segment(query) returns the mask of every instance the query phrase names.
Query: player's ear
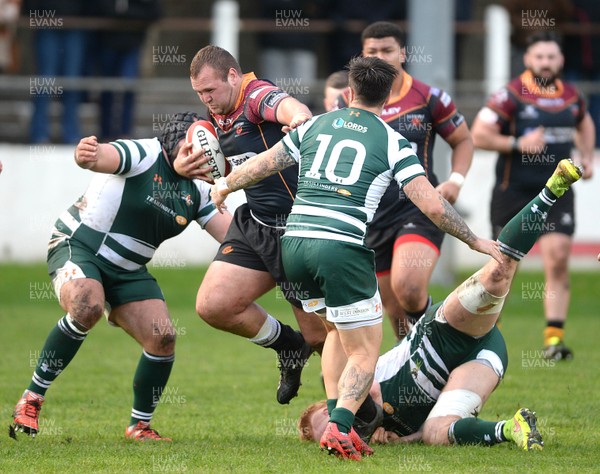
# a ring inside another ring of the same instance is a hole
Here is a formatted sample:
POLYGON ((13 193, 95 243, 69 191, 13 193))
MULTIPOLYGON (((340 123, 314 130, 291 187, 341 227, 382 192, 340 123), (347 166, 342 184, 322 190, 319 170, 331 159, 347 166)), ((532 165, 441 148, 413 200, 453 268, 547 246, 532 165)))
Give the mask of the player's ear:
POLYGON ((400 63, 403 64, 406 62, 406 49, 404 46, 400 48, 400 63))
POLYGON ((230 68, 227 75, 227 79, 228 83, 232 86, 236 86, 240 79, 240 76, 235 68, 230 68))

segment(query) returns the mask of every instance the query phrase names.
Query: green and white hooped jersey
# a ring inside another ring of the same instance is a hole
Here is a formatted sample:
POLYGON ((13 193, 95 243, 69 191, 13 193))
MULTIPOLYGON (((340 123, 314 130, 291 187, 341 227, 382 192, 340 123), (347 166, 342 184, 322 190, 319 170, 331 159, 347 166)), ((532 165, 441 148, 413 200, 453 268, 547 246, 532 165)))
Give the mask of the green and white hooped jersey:
POLYGON ((283 138, 283 144, 291 156, 300 163, 298 189, 292 210, 287 221, 285 236, 339 240, 362 245, 368 224, 372 219, 381 198, 392 179, 396 179, 401 187, 417 176, 426 175, 409 142, 376 115, 363 109, 347 108, 317 116, 293 130, 283 138))
POLYGON ((60 215, 55 224, 49 250, 65 239, 78 239, 98 255, 125 270, 137 270, 149 261, 160 244, 164 241, 180 233, 195 219, 202 227, 218 212, 210 199, 210 186, 202 181, 184 179, 173 170, 164 155, 161 143, 156 139, 120 140, 111 143, 118 151, 120 158, 119 169, 113 174, 95 174, 84 195, 72 206, 60 215))

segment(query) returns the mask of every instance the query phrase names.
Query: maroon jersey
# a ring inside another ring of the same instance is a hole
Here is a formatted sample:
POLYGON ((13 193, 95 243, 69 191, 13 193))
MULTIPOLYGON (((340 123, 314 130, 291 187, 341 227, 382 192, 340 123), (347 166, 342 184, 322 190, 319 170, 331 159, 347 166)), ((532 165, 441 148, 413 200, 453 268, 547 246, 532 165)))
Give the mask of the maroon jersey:
POLYGON ((541 153, 535 154, 528 152, 523 153, 516 151, 509 153, 500 153, 496 165, 496 186, 503 189, 528 190, 537 192, 546 182, 560 160, 571 155, 576 127, 584 117, 586 111, 583 99, 574 87, 559 80, 555 84, 555 93, 541 93, 541 88, 537 85, 530 70, 511 81, 506 87, 493 94, 487 104, 487 109, 482 110, 486 122, 491 123, 495 121, 500 127, 502 134, 520 137, 541 125, 544 129, 545 145, 541 153))
MULTIPOLYGON (((227 116, 211 114, 211 121, 215 126, 223 152, 232 167, 239 166, 249 158, 273 146, 283 137, 282 126, 276 119, 276 110, 281 101, 289 96, 286 92, 267 81, 259 80, 252 72, 243 75, 243 84, 234 111, 227 116)), ((273 226, 284 226, 292 205, 297 187, 298 168, 297 164, 245 189, 247 201, 253 216, 263 223, 273 226)))
MULTIPOLYGON (((433 171, 433 150, 436 134, 440 135, 445 138, 452 134, 459 125, 464 122, 464 118, 457 110, 450 96, 445 92, 437 88, 429 86, 417 80, 403 71, 403 82, 399 95, 390 98, 385 105, 381 117, 389 126, 400 133, 410 142, 426 173, 427 177, 434 187, 439 183, 433 171)), ((378 209, 369 227, 374 228, 385 228, 393 225, 402 220, 402 213, 415 210, 414 204, 402 195, 397 185, 393 181, 382 198, 378 209)), ((348 96, 346 91, 338 100, 338 107, 346 107, 348 102, 348 96)))

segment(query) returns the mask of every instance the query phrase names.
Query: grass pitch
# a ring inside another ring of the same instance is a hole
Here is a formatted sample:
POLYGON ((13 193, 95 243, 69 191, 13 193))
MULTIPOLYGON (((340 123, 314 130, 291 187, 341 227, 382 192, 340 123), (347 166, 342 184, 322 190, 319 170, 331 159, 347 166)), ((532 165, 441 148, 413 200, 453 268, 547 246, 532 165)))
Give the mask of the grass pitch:
MULTIPOLYGON (((297 440, 295 423, 302 410, 313 401, 324 398, 319 375, 319 358, 313 355, 304 373, 300 395, 287 406, 278 405, 275 396, 278 375, 275 352, 253 346, 244 339, 209 328, 194 312, 195 294, 204 269, 187 267, 179 269, 150 268, 163 288, 178 335, 175 367, 152 424, 163 435, 173 437, 173 443, 138 443, 123 439, 132 401, 131 381, 141 350, 125 333, 100 322, 87 339, 72 363, 49 390, 41 414, 39 435, 33 440, 21 434, 16 442, 7 436, 13 407, 28 382, 47 333, 62 315, 43 265, 0 267, 0 309, 2 361, 0 365, 0 414, 4 424, 4 435, 0 437, 0 472, 120 472, 279 473, 366 472, 371 473, 430 472, 598 472, 600 464, 600 404, 596 390, 600 387, 598 337, 600 330, 599 306, 600 280, 597 273, 573 274, 571 312, 567 326, 567 342, 574 351, 575 360, 557 363, 541 359, 542 307, 542 275, 533 273, 519 273, 513 285, 513 291, 505 307, 502 328, 509 350, 509 366, 506 378, 487 403, 480 416, 488 421, 509 418, 521 405, 536 410, 545 444, 544 452, 524 453, 508 442, 491 448, 475 447, 375 446, 376 454, 360 463, 344 462, 320 452, 317 445, 297 440)), ((260 300, 267 310, 286 322, 294 324, 290 309, 275 290, 260 300)), ((383 350, 392 346, 392 337, 386 322, 383 350)), ((449 289, 433 288, 434 300, 442 298, 449 289)))

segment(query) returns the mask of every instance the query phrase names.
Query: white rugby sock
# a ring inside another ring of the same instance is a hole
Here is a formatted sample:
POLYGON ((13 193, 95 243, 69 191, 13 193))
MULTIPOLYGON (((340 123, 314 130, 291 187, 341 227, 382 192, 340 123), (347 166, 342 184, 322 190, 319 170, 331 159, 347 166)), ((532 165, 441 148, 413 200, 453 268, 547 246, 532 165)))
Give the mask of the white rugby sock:
POLYGON ((281 332, 281 326, 278 320, 271 316, 268 313, 266 319, 263 325, 259 331, 253 338, 248 338, 249 341, 261 346, 266 347, 270 346, 279 336, 281 332))

